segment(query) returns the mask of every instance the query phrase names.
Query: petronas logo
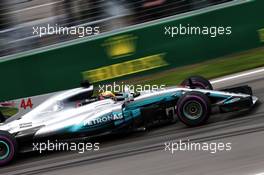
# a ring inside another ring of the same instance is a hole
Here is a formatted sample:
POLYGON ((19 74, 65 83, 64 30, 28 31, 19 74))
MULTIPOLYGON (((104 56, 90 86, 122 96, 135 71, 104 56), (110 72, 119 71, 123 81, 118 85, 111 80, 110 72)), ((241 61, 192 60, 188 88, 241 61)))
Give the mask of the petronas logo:
POLYGON ((132 35, 121 35, 123 36, 118 36, 107 39, 103 45, 106 49, 107 54, 109 57, 114 59, 117 58, 133 55, 135 53, 136 49, 136 43, 137 37, 136 37, 132 35))

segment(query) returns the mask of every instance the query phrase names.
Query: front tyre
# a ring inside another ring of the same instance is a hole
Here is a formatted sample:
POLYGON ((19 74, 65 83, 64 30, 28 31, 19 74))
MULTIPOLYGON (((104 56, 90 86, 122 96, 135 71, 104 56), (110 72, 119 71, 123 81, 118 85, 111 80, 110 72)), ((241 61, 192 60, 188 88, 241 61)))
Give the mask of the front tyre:
POLYGON ((198 92, 192 91, 194 92, 187 92, 181 97, 180 98, 177 103, 177 114, 179 118, 180 122, 181 121, 188 126, 199 126, 205 123, 208 119, 210 115, 211 109, 211 107, 209 99, 206 95, 200 92, 198 92))
POLYGON ((183 86, 188 86, 193 89, 202 89, 213 90, 213 88, 212 84, 208 80, 201 76, 190 76, 190 77, 184 80, 181 84, 183 86))
POLYGON ((17 151, 17 143, 14 137, 9 133, 5 131, 0 131, 0 166, 3 166, 9 163, 15 158, 17 151))

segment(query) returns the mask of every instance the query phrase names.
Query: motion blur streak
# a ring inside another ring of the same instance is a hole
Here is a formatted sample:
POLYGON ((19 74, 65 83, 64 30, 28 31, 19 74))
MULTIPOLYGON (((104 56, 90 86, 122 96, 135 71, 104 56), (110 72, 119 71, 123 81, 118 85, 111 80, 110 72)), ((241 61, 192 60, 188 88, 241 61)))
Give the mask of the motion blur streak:
POLYGON ((42 38, 36 36, 32 36, 32 29, 34 26, 51 25, 57 25, 67 27, 77 27, 97 26, 101 29, 100 32, 112 31, 118 29, 146 22, 155 20, 174 15, 216 5, 235 0, 190 0, 160 1, 160 3, 150 3, 140 0, 127 0, 117 1, 113 0, 109 1, 99 0, 81 0, 77 1, 65 0, 27 0, 17 1, 1 0, 0 5, 0 57, 25 51, 71 40, 78 38, 78 35, 72 36, 64 36, 48 35, 42 38))

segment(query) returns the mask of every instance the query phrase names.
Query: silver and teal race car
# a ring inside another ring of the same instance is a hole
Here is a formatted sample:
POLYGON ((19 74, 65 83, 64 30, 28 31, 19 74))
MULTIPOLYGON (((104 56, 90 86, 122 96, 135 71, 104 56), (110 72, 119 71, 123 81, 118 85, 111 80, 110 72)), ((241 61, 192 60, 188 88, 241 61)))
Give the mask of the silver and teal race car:
POLYGON ((225 89, 218 91, 214 90, 209 81, 199 76, 192 76, 184 81, 180 86, 171 87, 160 90, 139 92, 131 92, 128 90, 103 97, 99 96, 93 96, 93 86, 85 82, 83 87, 64 91, 54 95, 29 112, 21 116, 16 115, 7 119, 1 116, 2 122, 0 125, 0 165, 5 165, 12 161, 18 152, 22 151, 25 145, 32 145, 33 142, 54 139, 68 139, 93 136, 131 131, 143 131, 156 124, 167 122, 175 123, 178 119, 188 126, 195 127, 206 123, 213 111, 224 112, 229 112, 243 110, 251 108, 257 102, 258 98, 252 95, 252 89, 248 86, 244 86, 225 89))

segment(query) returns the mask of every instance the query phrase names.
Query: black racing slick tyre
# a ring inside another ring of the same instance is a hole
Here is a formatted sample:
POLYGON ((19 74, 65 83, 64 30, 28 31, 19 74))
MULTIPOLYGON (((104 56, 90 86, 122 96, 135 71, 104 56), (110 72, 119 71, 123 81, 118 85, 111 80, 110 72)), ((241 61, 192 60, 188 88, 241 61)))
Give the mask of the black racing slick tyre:
POLYGON ((209 99, 206 95, 200 92, 192 91, 193 92, 189 92, 185 93, 182 97, 180 97, 177 103, 177 113, 179 120, 185 124, 185 125, 193 127, 202 125, 206 123, 209 118, 211 111, 211 107, 209 99))
POLYGON ((181 84, 183 86, 189 86, 190 88, 197 89, 202 89, 213 90, 213 88, 212 84, 208 80, 201 76, 190 76, 190 77, 184 80, 181 84))
POLYGON ((0 131, 0 166, 3 166, 8 164, 12 161, 13 161, 17 153, 17 144, 16 140, 9 132, 5 131, 0 131))

